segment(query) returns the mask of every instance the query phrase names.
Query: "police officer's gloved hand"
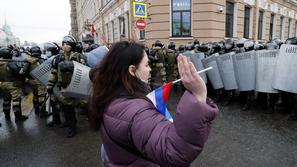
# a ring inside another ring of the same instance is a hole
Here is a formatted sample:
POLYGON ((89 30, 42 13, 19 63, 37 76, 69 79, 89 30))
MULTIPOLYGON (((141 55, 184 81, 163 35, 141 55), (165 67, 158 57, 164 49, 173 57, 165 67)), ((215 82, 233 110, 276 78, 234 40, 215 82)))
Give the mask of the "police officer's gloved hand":
POLYGON ((60 71, 63 72, 68 72, 73 73, 74 69, 74 65, 73 62, 61 62, 59 65, 60 71))
POLYGON ((48 88, 47 86, 47 93, 49 94, 53 94, 53 88, 48 88))

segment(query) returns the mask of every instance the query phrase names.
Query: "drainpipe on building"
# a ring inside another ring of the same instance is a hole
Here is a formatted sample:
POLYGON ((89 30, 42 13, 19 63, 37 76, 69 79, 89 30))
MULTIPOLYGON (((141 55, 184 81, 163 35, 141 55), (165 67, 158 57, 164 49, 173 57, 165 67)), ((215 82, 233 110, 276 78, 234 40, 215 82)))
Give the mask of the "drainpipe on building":
POLYGON ((254 41, 258 40, 258 28, 259 24, 258 26, 259 18, 259 0, 255 0, 255 18, 256 16, 255 21, 255 26, 253 39, 254 41))
POLYGON ((102 37, 103 35, 105 40, 106 38, 105 26, 103 14, 100 8, 99 14, 100 12, 101 26, 101 32, 102 30, 100 37, 100 41, 104 42, 102 43, 105 45, 106 45, 106 41, 102 41, 103 37, 102 39, 102 37))
POLYGON ((129 15, 128 21, 129 19, 128 26, 128 40, 131 40, 132 29, 133 23, 132 25, 133 19, 133 0, 128 0, 129 2, 129 6, 128 17, 129 15))

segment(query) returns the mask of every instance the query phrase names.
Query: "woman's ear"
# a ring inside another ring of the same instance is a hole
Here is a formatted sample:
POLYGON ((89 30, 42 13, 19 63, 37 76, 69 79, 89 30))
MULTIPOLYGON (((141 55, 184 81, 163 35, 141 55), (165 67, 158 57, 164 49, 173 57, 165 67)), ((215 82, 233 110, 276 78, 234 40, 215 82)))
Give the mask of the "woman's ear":
POLYGON ((130 65, 128 69, 128 70, 130 74, 130 75, 135 76, 136 76, 136 67, 134 65, 130 65))

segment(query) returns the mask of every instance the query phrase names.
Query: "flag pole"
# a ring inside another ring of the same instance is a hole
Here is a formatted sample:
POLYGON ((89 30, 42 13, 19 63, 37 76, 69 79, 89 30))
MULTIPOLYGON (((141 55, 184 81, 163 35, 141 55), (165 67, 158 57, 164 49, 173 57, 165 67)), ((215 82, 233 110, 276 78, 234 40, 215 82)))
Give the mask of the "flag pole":
MULTIPOLYGON (((209 67, 207 68, 197 72, 199 74, 210 70, 214 68, 213 67, 209 67)), ((173 84, 177 83, 181 81, 181 79, 180 79, 173 81, 172 85, 173 84)))

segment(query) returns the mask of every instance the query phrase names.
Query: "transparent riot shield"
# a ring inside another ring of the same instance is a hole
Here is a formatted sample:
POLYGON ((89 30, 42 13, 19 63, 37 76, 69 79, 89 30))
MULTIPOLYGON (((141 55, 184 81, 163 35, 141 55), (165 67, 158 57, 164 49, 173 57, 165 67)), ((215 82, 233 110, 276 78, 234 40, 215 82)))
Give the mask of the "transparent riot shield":
POLYGON ((247 52, 235 54, 233 56, 233 62, 236 80, 237 81, 238 89, 241 91, 248 91, 255 90, 256 76, 256 70, 255 55, 255 51, 249 51, 251 52, 247 52))
POLYGON ((216 59, 219 70, 222 80, 224 87, 225 90, 233 90, 238 89, 238 86, 236 81, 234 69, 232 56, 236 53, 232 52, 231 52, 221 55, 217 56, 216 59))
POLYGON ((218 67, 216 60, 216 57, 220 55, 219 54, 215 54, 202 60, 203 63, 205 68, 212 67, 213 67, 213 69, 209 71, 206 72, 209 79, 214 89, 218 89, 223 88, 223 84, 218 67))
POLYGON ((285 45, 285 44, 281 46, 281 47, 277 61, 274 79, 273 84, 273 88, 284 91, 293 93, 297 93, 297 46, 295 45, 285 45))
POLYGON ((278 50, 262 50, 256 52, 256 91, 260 92, 269 93, 278 93, 278 91, 277 90, 272 88, 273 80, 274 80, 274 76, 277 60, 278 50))

